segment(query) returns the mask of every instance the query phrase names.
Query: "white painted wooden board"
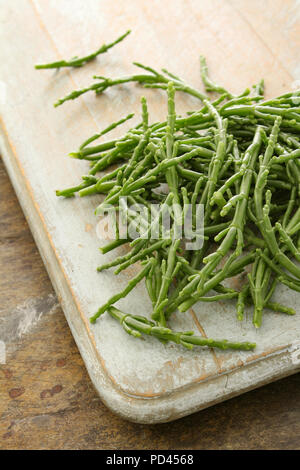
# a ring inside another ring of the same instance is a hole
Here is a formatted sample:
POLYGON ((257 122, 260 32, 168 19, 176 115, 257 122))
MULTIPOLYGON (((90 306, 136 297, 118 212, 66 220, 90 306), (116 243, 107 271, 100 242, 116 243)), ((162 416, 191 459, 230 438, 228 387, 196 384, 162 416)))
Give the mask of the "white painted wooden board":
MULTIPOLYGON (((145 93, 149 101, 152 121, 162 118, 166 115, 166 100, 161 92, 140 89, 133 85, 114 88, 100 97, 88 94, 55 110, 51 104, 72 90, 90 84, 92 74, 115 76, 133 71, 132 61, 136 60, 157 67, 164 66, 181 75, 197 87, 199 82, 198 53, 206 54, 213 77, 237 92, 265 77, 268 96, 274 96, 291 88, 300 76, 299 57, 299 1, 269 0, 264 2, 241 0, 224 1, 184 0, 147 1, 139 0, 71 0, 0 0, 0 96, 1 122, 0 151, 76 341, 93 382, 104 402, 117 413, 130 420, 149 423, 173 420, 299 370, 300 366, 292 357, 293 344, 300 342, 300 317, 299 296, 282 286, 276 296, 282 302, 297 309, 298 315, 294 318, 267 311, 261 330, 257 331, 252 326, 250 312, 243 323, 236 322, 233 304, 223 303, 201 306, 186 314, 176 315, 171 324, 177 330, 191 329, 209 337, 255 341, 258 345, 254 352, 240 352, 199 349, 188 351, 176 345, 164 345, 151 338, 139 341, 126 334, 114 320, 105 315, 93 326, 87 319, 104 301, 123 287, 134 273, 133 268, 117 278, 110 272, 96 273, 96 268, 104 259, 98 250, 99 243, 95 231, 97 221, 94 215, 97 198, 89 198, 64 200, 55 198, 55 189, 75 184, 88 168, 87 163, 69 159, 65 156, 90 135, 133 110, 138 112, 140 96, 145 93), (131 27, 133 32, 124 42, 82 69, 54 71, 34 71, 33 64, 85 54, 114 39, 131 27)), ((119 303, 124 310, 140 314, 150 313, 150 304, 144 288, 141 284, 131 295, 119 303)), ((196 101, 186 96, 177 96, 177 108, 179 112, 199 106, 196 101)))

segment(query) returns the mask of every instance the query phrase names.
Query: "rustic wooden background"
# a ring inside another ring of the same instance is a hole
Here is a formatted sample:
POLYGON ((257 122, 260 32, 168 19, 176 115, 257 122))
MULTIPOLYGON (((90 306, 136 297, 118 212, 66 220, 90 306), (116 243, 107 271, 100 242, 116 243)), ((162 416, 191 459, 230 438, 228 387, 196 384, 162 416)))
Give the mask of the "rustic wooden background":
MULTIPOLYGON (((299 374, 173 423, 151 426, 131 424, 113 415, 102 403, 94 391, 70 332, 5 171, 1 162, 0 173, 0 323, 1 339, 7 343, 7 364, 0 366, 0 449, 85 449, 89 448, 108 449, 150 449, 241 449, 300 449, 300 378, 299 374)), ((300 77, 299 54, 299 0, 235 0, 220 2, 216 0, 207 3, 207 18, 195 18, 202 26, 209 23, 209 27, 205 33, 214 41, 215 53, 210 58, 212 66, 222 58, 222 45, 224 41, 233 41, 238 33, 237 55, 244 54, 245 64, 255 52, 255 45, 259 44, 262 55, 256 64, 260 73, 268 69, 268 92, 289 89, 300 77), (243 39, 243 29, 253 32, 251 46, 243 39), (213 8, 219 5, 222 10, 218 22, 214 22, 213 8), (232 17, 238 30, 228 27, 232 17)), ((238 87, 238 75, 244 79, 249 76, 249 68, 241 66, 232 80, 234 86, 238 87)), ((144 9, 149 10, 151 3, 143 2, 144 9)), ((198 2, 187 1, 187 7, 194 5, 198 2)), ((42 0, 44 6, 51 0, 42 0)), ((158 16, 161 10, 155 9, 158 16)))

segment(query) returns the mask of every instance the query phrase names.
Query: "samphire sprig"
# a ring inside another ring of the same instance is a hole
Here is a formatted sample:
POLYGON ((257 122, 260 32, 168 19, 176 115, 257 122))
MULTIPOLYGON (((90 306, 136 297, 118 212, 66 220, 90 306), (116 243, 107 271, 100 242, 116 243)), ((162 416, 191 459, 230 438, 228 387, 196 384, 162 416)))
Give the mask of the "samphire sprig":
MULTIPOLYGON (((124 195, 133 204, 142 204, 145 210, 141 213, 127 207, 126 215, 136 231, 137 237, 126 234, 125 238, 120 238, 119 226, 116 226, 116 238, 100 249, 105 254, 127 243, 128 252, 98 267, 98 272, 114 268, 116 274, 135 264, 140 265, 137 273, 123 290, 109 299, 90 319, 94 323, 105 311, 118 321, 127 333, 138 338, 148 334, 164 342, 171 341, 190 349, 195 345, 229 349, 252 350, 256 344, 209 339, 196 336, 191 332, 174 332, 167 325, 175 311, 185 312, 197 302, 236 302, 237 320, 242 321, 246 307, 253 309, 253 323, 256 328, 261 326, 266 311, 275 311, 290 315, 296 314, 294 310, 271 299, 279 283, 300 292, 300 269, 297 263, 300 259, 300 121, 299 92, 286 93, 274 99, 264 100, 264 85, 263 80, 236 96, 210 79, 205 59, 200 57, 201 75, 206 92, 214 94, 212 98, 188 84, 181 78, 165 69, 160 72, 151 67, 135 63, 142 73, 116 78, 94 76, 95 82, 81 90, 74 91, 57 102, 56 107, 89 91, 99 94, 111 87, 134 81, 147 88, 158 88, 166 91, 168 103, 166 121, 150 123, 146 98, 142 98, 142 118, 140 123, 115 139, 99 143, 94 142, 132 117, 130 114, 85 140, 78 150, 69 154, 74 158, 90 161, 90 170, 77 185, 57 192, 57 196, 72 197, 77 193, 82 197, 98 194, 105 195, 95 213, 102 214, 110 206, 122 215, 124 195), (121 312, 114 304, 125 297, 144 279, 153 310, 151 319, 121 312), (187 250, 185 243, 178 235, 185 219, 187 205, 191 206, 191 216, 194 238, 204 243, 194 251, 187 250), (179 91, 199 98, 199 108, 181 117, 175 113, 175 95, 179 91), (149 225, 147 211, 152 203, 161 203, 149 225), (240 288, 229 288, 225 281, 233 277, 241 280, 240 288), (201 234, 196 229, 201 213, 201 204, 204 209, 204 229, 201 234), (166 214, 170 214, 170 226, 165 233, 162 220, 166 214)), ((78 66, 92 59, 93 55, 67 62, 65 66, 78 66)))
POLYGON ((245 342, 230 342, 227 340, 216 340, 203 337, 195 336, 193 331, 179 332, 175 332, 168 328, 156 325, 153 321, 150 321, 145 317, 127 314, 114 307, 109 307, 107 311, 110 315, 118 321, 127 333, 135 337, 140 338, 143 334, 153 336, 163 342, 173 342, 181 345, 190 350, 195 346, 202 346, 214 347, 225 350, 228 349, 244 350, 246 351, 251 350, 255 347, 255 343, 245 342))
POLYGON ((78 68, 95 59, 97 56, 106 52, 111 48, 125 39, 131 32, 131 30, 129 30, 114 41, 108 44, 104 44, 94 52, 86 56, 80 58, 76 56, 69 60, 64 60, 56 61, 51 63, 43 64, 39 64, 35 65, 35 69, 41 70, 42 69, 57 69, 65 67, 73 67, 78 68))

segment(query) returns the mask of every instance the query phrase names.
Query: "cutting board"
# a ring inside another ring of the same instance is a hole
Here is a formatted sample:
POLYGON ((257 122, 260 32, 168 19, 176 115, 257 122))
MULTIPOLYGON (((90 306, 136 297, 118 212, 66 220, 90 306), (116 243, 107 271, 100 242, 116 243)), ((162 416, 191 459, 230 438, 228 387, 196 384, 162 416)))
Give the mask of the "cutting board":
MULTIPOLYGON (((116 255, 101 255, 98 248, 101 243, 97 237, 94 209, 101 197, 89 198, 57 199, 54 191, 80 182, 80 176, 88 171, 88 163, 69 159, 66 154, 77 149, 82 141, 105 126, 132 111, 138 113, 141 94, 146 94, 149 104, 151 120, 163 119, 166 114, 166 99, 164 93, 131 85, 111 89, 101 96, 86 95, 55 110, 51 104, 74 89, 89 85, 92 75, 120 76, 134 71, 133 61, 166 68, 181 75, 194 86, 199 86, 199 53, 206 55, 212 77, 236 93, 265 77, 268 97, 274 96, 295 86, 300 75, 299 57, 299 2, 288 0, 249 1, 193 0, 152 1, 130 0, 84 0, 0 0, 0 58, 1 154, 77 344, 93 382, 103 401, 115 412, 129 420, 146 423, 153 423, 173 420, 299 370, 300 313, 299 296, 282 286, 275 295, 281 302, 296 308, 298 316, 290 317, 272 312, 265 312, 262 329, 256 330, 252 327, 250 310, 241 324, 235 317, 234 304, 225 303, 198 305, 187 313, 174 315, 170 327, 179 330, 191 330, 208 337, 257 342, 258 347, 253 352, 237 352, 195 348, 192 352, 174 344, 161 344, 153 338, 138 340, 126 334, 113 319, 104 314, 94 326, 89 323, 88 317, 113 294, 121 290, 135 273, 134 268, 117 277, 111 272, 96 273, 96 266, 116 255), (103 43, 112 41, 129 28, 134 31, 125 41, 81 69, 54 71, 34 71, 33 64, 84 55, 96 49, 103 43)), ((141 283, 120 305, 126 312, 148 315, 152 309, 144 287, 141 283)), ((176 103, 178 113, 199 107, 199 102, 190 97, 178 95, 176 103)))

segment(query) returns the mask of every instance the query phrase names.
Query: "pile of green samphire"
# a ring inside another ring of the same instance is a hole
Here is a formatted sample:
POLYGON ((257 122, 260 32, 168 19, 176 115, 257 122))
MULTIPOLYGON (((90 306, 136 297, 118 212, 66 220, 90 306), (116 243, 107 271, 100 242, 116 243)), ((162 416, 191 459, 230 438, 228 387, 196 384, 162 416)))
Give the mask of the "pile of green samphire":
MULTIPOLYGON (((116 238, 100 249, 103 255, 125 243, 129 244, 130 250, 127 254, 99 267, 98 272, 116 266, 116 275, 133 263, 140 263, 141 269, 124 290, 107 301, 90 320, 94 323, 105 311, 119 321, 126 332, 136 337, 146 334, 154 336, 163 342, 172 341, 190 349, 195 345, 246 350, 254 349, 255 344, 244 342, 236 343, 196 336, 191 332, 174 332, 167 327, 168 320, 175 311, 185 312, 197 302, 212 302, 228 299, 236 299, 237 319, 243 320, 245 305, 253 305, 253 325, 260 328, 264 309, 293 315, 296 311, 271 300, 277 284, 282 283, 294 290, 300 292, 300 209, 299 205, 300 197, 300 95, 296 91, 265 101, 263 81, 236 97, 209 79, 205 59, 201 57, 201 74, 206 92, 212 92, 213 100, 178 77, 164 69, 160 72, 138 63, 139 74, 113 79, 97 75, 92 85, 60 99, 55 106, 74 99, 91 90, 99 94, 110 87, 129 82, 137 82, 145 87, 167 90, 168 110, 166 121, 149 124, 146 99, 142 97, 142 121, 120 138, 91 145, 96 140, 133 116, 129 115, 85 141, 71 157, 90 161, 91 169, 78 186, 56 192, 58 196, 70 197, 77 193, 81 196, 103 193, 107 196, 96 210, 96 214, 102 214, 108 204, 119 210, 120 199, 126 195, 131 204, 137 203, 148 207, 153 203, 160 203, 156 216, 149 226, 141 224, 141 214, 128 210, 129 219, 140 230, 140 237, 133 239, 118 238, 118 226, 116 232, 116 238), (185 250, 182 241, 176 237, 176 231, 182 223, 187 203, 192 206, 192 225, 196 227, 198 205, 204 205, 204 240, 201 248, 195 251, 185 250), (125 296, 144 278, 153 307, 152 319, 122 312, 113 305, 125 296), (199 98, 200 108, 182 117, 176 115, 174 97, 177 90, 199 98), (151 239, 151 229, 159 227, 163 211, 170 211, 171 223, 168 237, 151 239), (244 284, 240 291, 227 287, 223 281, 244 272, 244 284), (169 191, 157 191, 165 182, 169 191)), ((38 66, 37 68, 79 67, 127 36, 128 32, 112 44, 103 46, 90 56, 38 66)))

